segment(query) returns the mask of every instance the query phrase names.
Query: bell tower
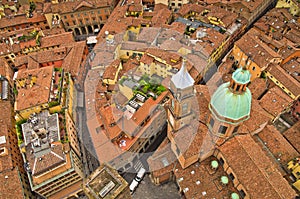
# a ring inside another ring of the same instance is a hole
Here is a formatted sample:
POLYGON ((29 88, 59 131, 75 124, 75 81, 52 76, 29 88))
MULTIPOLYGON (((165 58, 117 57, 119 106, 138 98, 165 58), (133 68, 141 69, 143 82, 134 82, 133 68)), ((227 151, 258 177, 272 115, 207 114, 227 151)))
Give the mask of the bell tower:
POLYGON ((190 122, 194 115, 193 116, 192 106, 194 94, 194 79, 191 77, 186 68, 186 61, 187 60, 183 59, 181 68, 176 74, 172 76, 170 84, 170 90, 172 95, 168 109, 168 121, 169 125, 168 129, 175 132, 190 122))

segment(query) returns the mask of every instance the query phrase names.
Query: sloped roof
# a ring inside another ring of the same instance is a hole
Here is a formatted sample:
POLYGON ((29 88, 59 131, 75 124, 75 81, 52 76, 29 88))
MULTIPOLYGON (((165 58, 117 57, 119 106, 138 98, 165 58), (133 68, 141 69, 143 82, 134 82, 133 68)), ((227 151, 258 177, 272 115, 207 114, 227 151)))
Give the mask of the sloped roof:
POLYGON ((183 61, 182 64, 181 69, 176 74, 172 76, 171 80, 177 88, 182 89, 186 89, 184 88, 190 87, 194 85, 194 80, 190 75, 187 70, 185 65, 185 61, 183 61))
POLYGON ((244 135, 238 135, 231 139, 226 142, 219 148, 222 154, 227 161, 230 166, 235 173, 236 177, 244 187, 246 192, 249 194, 250 198, 255 198, 266 199, 270 198, 274 199, 289 198, 295 198, 296 193, 289 184, 283 177, 273 161, 268 157, 264 153, 261 148, 253 139, 249 134, 244 135))

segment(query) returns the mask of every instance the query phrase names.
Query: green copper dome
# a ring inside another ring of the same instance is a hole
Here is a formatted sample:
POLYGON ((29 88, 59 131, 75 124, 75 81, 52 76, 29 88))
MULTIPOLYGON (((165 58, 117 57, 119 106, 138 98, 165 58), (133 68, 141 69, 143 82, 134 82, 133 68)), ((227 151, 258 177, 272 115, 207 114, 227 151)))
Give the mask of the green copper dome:
POLYGON ((245 92, 239 93, 232 92, 229 87, 230 83, 228 82, 223 84, 215 91, 215 92, 212 97, 211 100, 209 107, 212 113, 213 114, 221 121, 229 123, 239 123, 248 119, 250 115, 251 105, 251 93, 250 91, 247 87, 245 92))
POLYGON ((232 74, 232 78, 236 83, 241 84, 246 84, 250 82, 251 73, 249 71, 242 68, 239 68, 232 74))

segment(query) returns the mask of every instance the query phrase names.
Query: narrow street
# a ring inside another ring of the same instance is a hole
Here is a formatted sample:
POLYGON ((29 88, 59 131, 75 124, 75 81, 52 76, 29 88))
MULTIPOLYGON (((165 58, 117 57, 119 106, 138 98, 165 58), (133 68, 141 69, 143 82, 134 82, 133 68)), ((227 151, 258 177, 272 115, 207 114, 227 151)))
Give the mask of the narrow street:
POLYGON ((134 193, 133 192, 132 198, 135 199, 180 199, 182 198, 178 192, 178 189, 175 183, 176 182, 169 182, 159 186, 154 185, 151 181, 149 177, 149 175, 145 175, 144 179, 143 180, 139 185, 134 193))

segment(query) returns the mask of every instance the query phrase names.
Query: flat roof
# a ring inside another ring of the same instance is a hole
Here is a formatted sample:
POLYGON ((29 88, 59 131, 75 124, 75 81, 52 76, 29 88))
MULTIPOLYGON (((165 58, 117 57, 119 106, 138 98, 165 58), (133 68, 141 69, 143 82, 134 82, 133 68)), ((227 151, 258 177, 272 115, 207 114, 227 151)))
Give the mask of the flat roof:
POLYGON ((111 168, 105 164, 102 164, 99 168, 94 171, 85 181, 84 184, 85 188, 89 190, 93 195, 96 198, 114 198, 120 193, 127 187, 128 187, 128 183, 119 175, 117 171, 112 168, 111 168))

